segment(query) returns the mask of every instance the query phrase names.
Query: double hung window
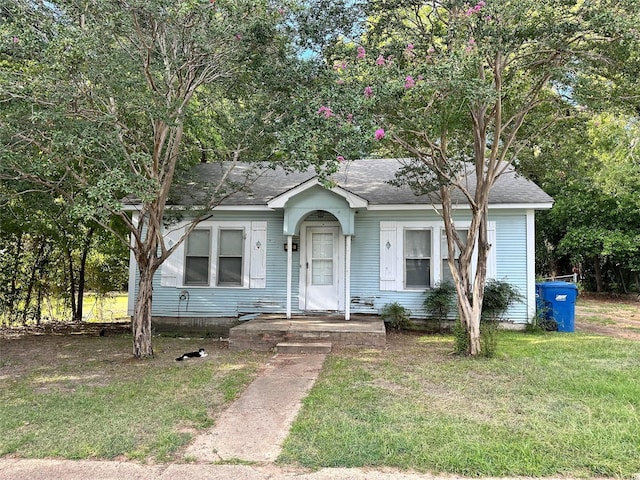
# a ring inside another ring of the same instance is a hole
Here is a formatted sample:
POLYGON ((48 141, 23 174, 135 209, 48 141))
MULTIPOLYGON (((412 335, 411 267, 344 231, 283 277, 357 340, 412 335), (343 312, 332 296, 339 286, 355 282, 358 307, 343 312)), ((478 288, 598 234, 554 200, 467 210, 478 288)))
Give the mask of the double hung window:
POLYGON ((209 285, 210 260, 211 242, 211 231, 208 229, 195 229, 189 235, 186 240, 185 268, 184 273, 184 285, 209 285))
POLYGON ((245 234, 243 229, 219 229, 219 237, 217 259, 217 286, 243 286, 243 262, 244 238, 245 234))
POLYGON ((431 230, 427 229, 404 229, 404 289, 419 289, 428 288, 431 284, 431 230))

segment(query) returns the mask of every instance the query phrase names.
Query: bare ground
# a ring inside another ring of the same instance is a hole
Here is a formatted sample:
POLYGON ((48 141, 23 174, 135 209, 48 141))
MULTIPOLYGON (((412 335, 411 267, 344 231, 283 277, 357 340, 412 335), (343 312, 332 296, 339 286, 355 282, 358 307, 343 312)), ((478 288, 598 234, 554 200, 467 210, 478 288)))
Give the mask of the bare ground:
POLYGON ((576 304, 575 321, 576 331, 606 335, 618 338, 640 341, 640 297, 630 296, 598 295, 586 293, 588 294, 581 294, 576 304))

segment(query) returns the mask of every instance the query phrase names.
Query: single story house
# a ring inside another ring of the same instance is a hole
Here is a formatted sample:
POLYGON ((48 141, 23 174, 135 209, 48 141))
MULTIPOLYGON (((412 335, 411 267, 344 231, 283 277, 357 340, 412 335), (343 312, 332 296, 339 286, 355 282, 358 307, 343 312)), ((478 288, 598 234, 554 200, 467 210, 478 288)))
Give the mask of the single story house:
MULTIPOLYGON (((376 314, 387 303, 398 302, 411 310, 416 317, 424 316, 423 301, 432 286, 450 277, 443 222, 431 197, 416 195, 408 188, 389 184, 403 164, 399 159, 365 159, 342 164, 338 172, 332 175, 333 188, 324 188, 313 171, 288 173, 281 169, 265 169, 248 188, 229 196, 202 222, 165 262, 154 278, 153 309, 154 320, 187 319, 201 326, 223 317, 235 317, 257 313, 302 314, 309 312, 337 312, 347 320, 355 313, 376 314)), ((504 279, 517 287, 526 299, 523 303, 514 305, 508 312, 509 321, 522 325, 534 316, 535 308, 535 252, 534 211, 552 207, 552 199, 532 182, 510 169, 497 180, 490 196, 488 235, 491 246, 488 265, 488 278, 504 279)), ((197 202, 198 190, 219 180, 222 170, 218 164, 198 165, 198 181, 191 187, 195 194, 176 201, 177 205, 197 202)), ((460 193, 454 193, 455 222, 458 229, 464 229, 470 222, 469 207, 460 193)), ((137 268, 132 256, 129 283, 129 310, 132 315, 137 287, 137 268)), ((166 239, 170 245, 183 234, 185 221, 167 226, 166 239)), ((475 180, 472 168, 465 180, 472 188, 475 180)), ((249 166, 238 166, 233 175, 240 175, 249 166)), ((130 205, 131 215, 137 216, 135 205, 130 205)))

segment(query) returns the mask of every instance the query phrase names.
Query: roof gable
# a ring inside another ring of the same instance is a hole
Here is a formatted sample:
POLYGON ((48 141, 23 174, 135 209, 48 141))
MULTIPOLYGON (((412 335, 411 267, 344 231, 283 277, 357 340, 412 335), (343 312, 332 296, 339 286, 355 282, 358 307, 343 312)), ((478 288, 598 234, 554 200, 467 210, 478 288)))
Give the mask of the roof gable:
MULTIPOLYGON (((267 202, 267 206, 270 208, 283 208, 290 199, 321 185, 317 176, 304 182, 289 190, 278 195, 267 202)), ((358 196, 339 186, 335 186, 326 190, 328 190, 341 197, 346 201, 350 208, 366 208, 368 204, 367 200, 358 196)))

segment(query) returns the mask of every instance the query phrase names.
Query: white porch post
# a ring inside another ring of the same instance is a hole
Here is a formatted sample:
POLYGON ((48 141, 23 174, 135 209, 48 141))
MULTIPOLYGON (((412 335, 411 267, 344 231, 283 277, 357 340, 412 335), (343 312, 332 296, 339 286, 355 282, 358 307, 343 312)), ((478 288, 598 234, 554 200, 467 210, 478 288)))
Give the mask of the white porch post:
POLYGON ((288 235, 287 238, 287 295, 286 314, 286 318, 289 319, 291 318, 291 310, 292 270, 292 235, 288 235))
POLYGON ((351 235, 347 235, 345 238, 346 242, 345 253, 345 320, 350 320, 350 274, 351 252, 351 235))

